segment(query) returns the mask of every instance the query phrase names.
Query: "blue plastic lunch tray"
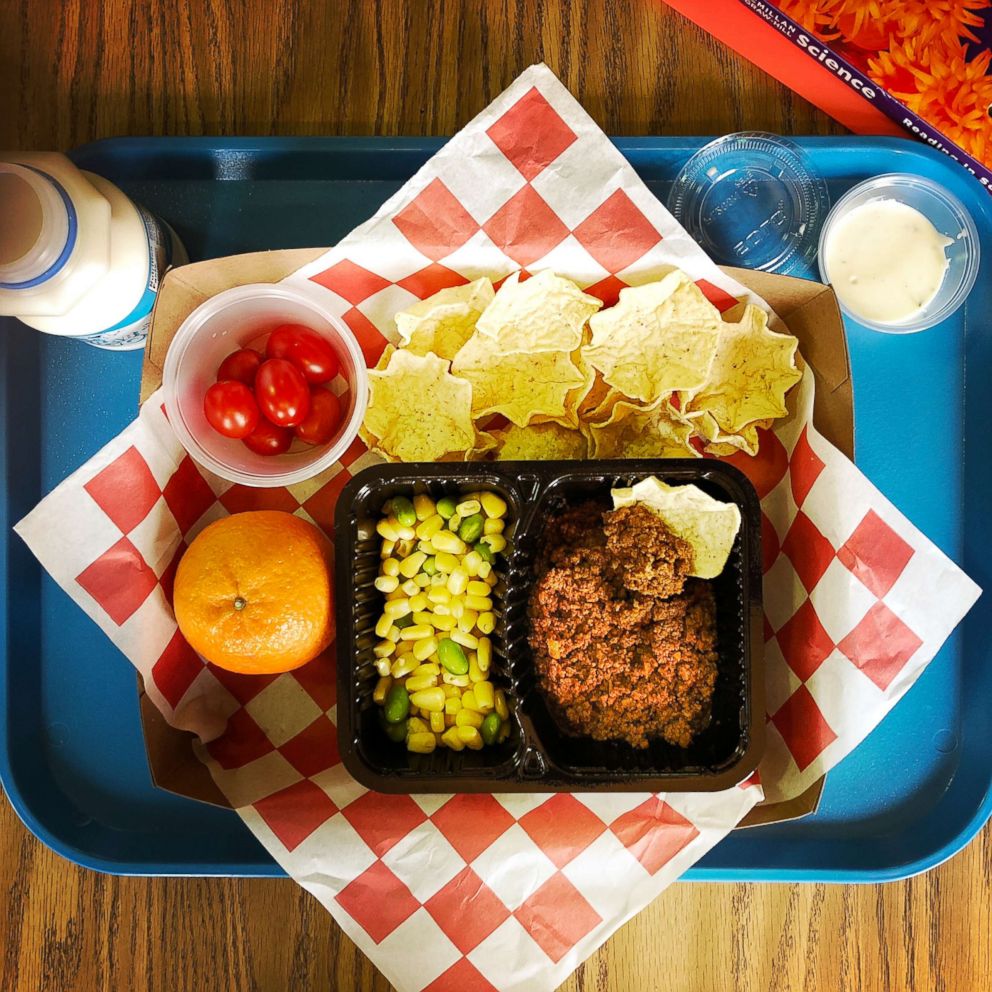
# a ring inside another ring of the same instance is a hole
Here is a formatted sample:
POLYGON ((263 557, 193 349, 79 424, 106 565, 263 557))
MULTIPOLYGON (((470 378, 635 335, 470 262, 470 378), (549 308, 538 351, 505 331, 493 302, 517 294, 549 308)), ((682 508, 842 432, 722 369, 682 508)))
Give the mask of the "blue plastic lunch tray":
MULTIPOLYGON (((133 668, 45 573, 10 529, 40 498, 125 426, 135 415, 142 355, 109 353, 43 335, 8 319, 0 322, 0 735, 0 774, 9 799, 31 830, 64 857, 95 869, 122 874, 276 876, 282 873, 234 813, 156 790, 150 781, 141 734, 133 668)), ((691 880, 880 881, 907 876, 942 862, 971 840, 992 812, 992 663, 988 636, 992 598, 986 594, 908 695, 861 746, 829 776, 817 814, 797 821, 735 832, 685 875, 691 880)), ((988 382, 992 372, 992 197, 948 159, 908 139, 800 138, 836 200, 851 185, 871 175, 900 170, 929 176, 962 199, 978 225, 984 251, 981 272, 966 309, 938 328, 911 336, 884 335, 847 325, 855 385, 857 461, 864 471, 915 523, 986 588, 992 587, 992 461, 985 450, 990 420, 988 382), (965 390, 966 369, 976 386, 965 390)), ((330 245, 367 217, 442 145, 435 139, 164 139, 110 139, 75 151, 79 166, 107 176, 174 226, 195 260, 260 249, 330 245)), ((619 139, 618 146, 663 202, 679 167, 707 138, 619 139)))

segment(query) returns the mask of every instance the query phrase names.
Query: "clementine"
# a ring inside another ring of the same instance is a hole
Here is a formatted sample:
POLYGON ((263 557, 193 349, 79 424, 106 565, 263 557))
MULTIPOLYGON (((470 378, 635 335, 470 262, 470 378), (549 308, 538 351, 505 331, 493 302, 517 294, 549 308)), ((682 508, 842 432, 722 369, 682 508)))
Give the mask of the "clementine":
POLYGON ((174 582, 174 611, 181 632, 192 647, 207 660, 227 670, 248 674, 268 674, 288 671, 308 663, 329 645, 334 636, 331 575, 331 545, 313 524, 281 511, 250 511, 231 515, 209 525, 195 538, 180 561, 174 582))

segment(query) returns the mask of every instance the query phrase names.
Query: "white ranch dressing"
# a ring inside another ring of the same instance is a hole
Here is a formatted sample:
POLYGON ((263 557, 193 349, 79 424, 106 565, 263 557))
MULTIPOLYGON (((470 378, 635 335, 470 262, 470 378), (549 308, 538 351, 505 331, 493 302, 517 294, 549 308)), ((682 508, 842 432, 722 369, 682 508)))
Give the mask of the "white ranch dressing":
POLYGON ((937 294, 949 265, 945 250, 953 241, 939 232, 923 213, 898 200, 880 197, 857 206, 839 220, 829 234, 824 248, 827 273, 841 303, 855 315, 881 323, 901 323, 920 315, 937 294))

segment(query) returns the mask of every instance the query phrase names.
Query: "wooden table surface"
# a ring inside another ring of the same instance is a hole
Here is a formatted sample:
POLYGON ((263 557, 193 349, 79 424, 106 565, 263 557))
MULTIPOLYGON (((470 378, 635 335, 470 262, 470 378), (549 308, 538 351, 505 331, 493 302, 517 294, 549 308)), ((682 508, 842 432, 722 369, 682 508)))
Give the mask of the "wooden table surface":
MULTIPOLYGON (((420 0, 192 0, 189 4, 148 0, 0 0, 0 147, 61 149, 104 136, 131 134, 450 134, 472 117, 525 67, 542 59, 554 69, 606 131, 612 134, 717 134, 749 127, 787 133, 839 133, 837 124, 656 0, 420 0)), ((978 990, 992 986, 992 832, 987 831, 949 863, 919 878, 883 886, 678 884, 618 933, 562 986, 570 992, 723 992, 747 990, 878 992, 978 990)), ((0 797, 0 987, 7 992, 268 992, 391 988, 313 899, 290 881, 107 877, 72 866, 35 841, 0 797)))

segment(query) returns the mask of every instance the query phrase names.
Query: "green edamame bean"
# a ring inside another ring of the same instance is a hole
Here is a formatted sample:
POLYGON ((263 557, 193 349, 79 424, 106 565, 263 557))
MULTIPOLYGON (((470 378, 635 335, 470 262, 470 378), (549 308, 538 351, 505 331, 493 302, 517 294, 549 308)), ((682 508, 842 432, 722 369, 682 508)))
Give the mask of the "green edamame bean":
POLYGON ((417 523, 417 516, 412 501, 405 497, 400 496, 392 497, 392 512, 398 522, 405 527, 415 527, 417 523))
POLYGON ((480 734, 483 740, 484 744, 489 745, 495 744, 499 733, 501 721, 499 716, 495 711, 488 714, 483 721, 480 730, 480 734))
POLYGON ((404 616, 393 619, 393 624, 400 630, 412 625, 414 623, 412 615, 408 613, 404 616))
POLYGON ((385 700, 383 711, 386 720, 393 725, 406 720, 409 714, 410 706, 409 694, 403 686, 397 683, 390 687, 385 700))
POLYGON ((491 564, 495 563, 495 554, 489 545, 481 542, 473 544, 473 549, 478 553, 483 560, 491 564))
POLYGON ((484 525, 484 518, 481 514, 477 513, 464 519, 461 524, 458 531, 458 535, 462 540, 468 544, 475 542, 482 536, 484 525))
POLYGON ((421 566, 421 570, 427 575, 432 576, 437 573, 437 568, 436 561, 434 556, 429 556, 423 563, 421 566))
POLYGON ((446 520, 451 518, 455 514, 456 506, 455 500, 449 497, 444 497, 437 502, 436 507, 437 512, 446 520))
POLYGON ((379 722, 384 732, 388 739, 394 742, 401 743, 405 741, 407 730, 407 721, 405 720, 395 723, 388 722, 380 710, 380 717, 379 722))
POLYGON ((449 638, 443 638, 438 645, 437 652, 440 661, 445 670, 454 675, 463 675, 469 672, 469 661, 461 645, 449 638))

